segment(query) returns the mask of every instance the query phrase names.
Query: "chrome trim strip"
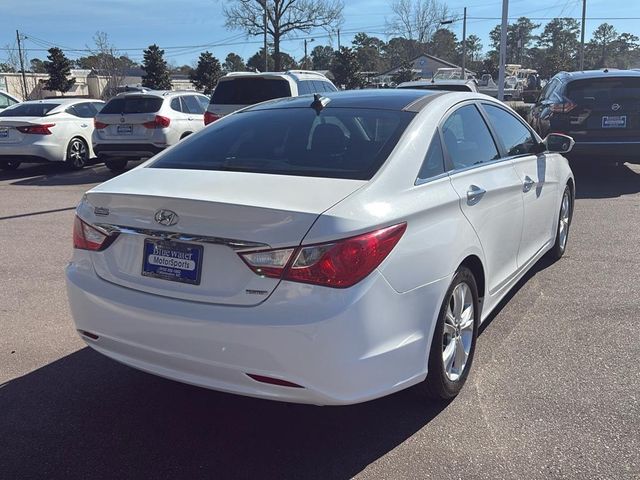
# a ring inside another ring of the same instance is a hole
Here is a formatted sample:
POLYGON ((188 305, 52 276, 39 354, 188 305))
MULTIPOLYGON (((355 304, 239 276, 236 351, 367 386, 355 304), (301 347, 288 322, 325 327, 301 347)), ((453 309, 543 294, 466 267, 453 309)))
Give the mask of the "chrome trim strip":
POLYGON ((116 233, 123 234, 139 235, 167 240, 194 242, 228 246, 234 250, 259 249, 266 249, 271 247, 267 244, 219 237, 215 237, 179 232, 174 232, 123 226, 100 223, 91 225, 108 235, 116 233))

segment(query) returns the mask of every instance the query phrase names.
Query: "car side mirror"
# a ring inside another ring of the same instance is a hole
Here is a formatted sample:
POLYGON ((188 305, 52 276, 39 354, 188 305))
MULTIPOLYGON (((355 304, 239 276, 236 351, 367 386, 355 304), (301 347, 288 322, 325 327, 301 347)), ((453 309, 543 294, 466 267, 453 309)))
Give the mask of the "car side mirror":
POLYGON ((556 133, 551 133, 544 139, 542 143, 546 146, 546 151, 554 153, 569 153, 572 149, 575 144, 573 138, 567 135, 556 133))

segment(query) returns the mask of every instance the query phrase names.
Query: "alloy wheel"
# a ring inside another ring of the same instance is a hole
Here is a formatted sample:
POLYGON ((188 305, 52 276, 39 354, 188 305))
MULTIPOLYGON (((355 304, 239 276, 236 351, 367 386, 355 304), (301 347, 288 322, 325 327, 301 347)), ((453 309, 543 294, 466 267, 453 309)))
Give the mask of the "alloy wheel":
POLYGON ((463 282, 455 286, 449 299, 445 318, 442 341, 442 355, 444 371, 449 381, 456 381, 462 376, 466 366, 472 344, 475 318, 473 296, 471 289, 467 283, 463 282))
POLYGON ((68 158, 71 164, 75 168, 82 168, 85 164, 87 160, 88 155, 88 151, 86 146, 83 141, 78 139, 74 139, 71 143, 69 149, 68 158))

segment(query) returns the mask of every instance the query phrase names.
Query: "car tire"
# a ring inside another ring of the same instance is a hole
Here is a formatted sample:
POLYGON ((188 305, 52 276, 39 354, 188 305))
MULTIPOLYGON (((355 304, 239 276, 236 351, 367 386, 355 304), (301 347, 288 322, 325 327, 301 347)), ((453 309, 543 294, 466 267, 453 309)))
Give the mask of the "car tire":
POLYGON ((128 163, 128 159, 121 159, 110 159, 104 161, 105 166, 111 171, 115 173, 120 173, 125 170, 128 163))
POLYGON ((17 161, 2 161, 4 162, 0 162, 0 169, 2 170, 11 171, 15 170, 19 167, 21 162, 17 161))
POLYGON ((87 164, 90 155, 87 143, 81 137, 73 137, 69 143, 67 149, 65 164, 70 170, 80 170, 87 164))
POLYGON ((474 275, 468 268, 461 266, 456 272, 446 294, 440 310, 431 345, 428 361, 428 374, 423 384, 424 392, 432 399, 439 401, 447 401, 455 397, 461 390, 468 376, 472 363, 475 350, 480 314, 477 286, 474 275))
POLYGON ((548 253, 548 257, 553 261, 559 260, 565 253, 573 211, 573 204, 571 190, 568 184, 566 185, 562 197, 557 226, 556 231, 556 239, 554 245, 548 253))

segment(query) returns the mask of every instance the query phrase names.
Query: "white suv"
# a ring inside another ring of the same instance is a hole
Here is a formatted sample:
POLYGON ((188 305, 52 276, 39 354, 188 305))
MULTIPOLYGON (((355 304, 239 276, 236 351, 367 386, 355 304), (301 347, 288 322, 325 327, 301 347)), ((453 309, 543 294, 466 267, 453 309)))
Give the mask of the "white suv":
POLYGON ((93 150, 111 171, 121 171, 125 169, 128 161, 151 157, 168 147, 175 144, 183 138, 203 128, 203 117, 209 98, 194 91, 156 91, 149 90, 141 92, 121 93, 109 101, 94 119, 93 150))
POLYGON ((338 91, 331 81, 321 73, 312 71, 298 70, 291 70, 284 72, 268 72, 264 73, 238 72, 229 73, 220 79, 213 93, 204 118, 205 125, 210 123, 230 113, 250 105, 277 98, 299 96, 309 94, 338 91))

